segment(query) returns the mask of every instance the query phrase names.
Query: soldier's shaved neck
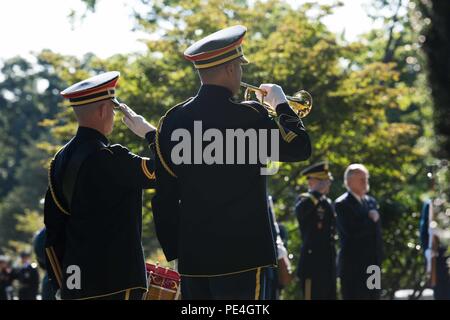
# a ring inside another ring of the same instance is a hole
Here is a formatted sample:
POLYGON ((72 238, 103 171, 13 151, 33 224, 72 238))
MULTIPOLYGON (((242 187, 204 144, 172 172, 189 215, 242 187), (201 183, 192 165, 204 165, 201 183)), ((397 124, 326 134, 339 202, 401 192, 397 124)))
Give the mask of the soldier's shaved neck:
POLYGON ((228 88, 233 94, 236 94, 236 87, 239 87, 239 84, 235 83, 237 81, 230 76, 230 71, 236 67, 235 64, 240 62, 233 61, 214 67, 203 69, 198 69, 199 76, 202 84, 209 85, 216 85, 228 88))
POLYGON ((105 101, 97 102, 76 107, 72 107, 76 116, 79 126, 87 127, 95 129, 100 132, 106 135, 105 128, 105 118, 103 115, 104 112, 106 112, 107 104, 105 101))

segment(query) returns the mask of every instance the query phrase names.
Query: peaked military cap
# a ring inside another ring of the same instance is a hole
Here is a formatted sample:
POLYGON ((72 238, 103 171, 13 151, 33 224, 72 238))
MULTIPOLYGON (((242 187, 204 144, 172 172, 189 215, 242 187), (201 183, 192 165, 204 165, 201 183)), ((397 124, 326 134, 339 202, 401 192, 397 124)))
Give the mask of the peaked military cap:
POLYGON ((308 167, 301 172, 301 174, 309 178, 314 178, 323 180, 328 179, 333 180, 333 176, 329 171, 328 161, 323 161, 314 164, 308 167))
POLYGON ((112 71, 110 72, 106 72, 74 84, 61 92, 61 94, 64 98, 69 99, 71 106, 79 106, 108 99, 111 99, 117 105, 119 104, 115 95, 115 88, 121 73, 117 71, 112 71))
POLYGON ((198 69, 208 68, 220 65, 238 58, 242 61, 243 64, 247 64, 248 62, 243 53, 242 44, 241 46, 245 34, 247 30, 245 26, 237 25, 232 27, 226 28, 209 35, 193 44, 185 50, 184 57, 195 64, 193 65, 198 69))

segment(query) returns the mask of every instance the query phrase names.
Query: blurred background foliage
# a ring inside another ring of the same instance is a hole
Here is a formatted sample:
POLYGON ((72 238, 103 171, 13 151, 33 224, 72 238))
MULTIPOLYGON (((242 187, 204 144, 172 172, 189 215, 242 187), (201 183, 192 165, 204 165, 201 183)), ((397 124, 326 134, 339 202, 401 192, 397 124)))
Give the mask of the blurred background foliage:
MULTIPOLYGON (((116 55, 103 60, 88 52, 82 59, 46 50, 35 54, 33 61, 18 57, 5 61, 2 69, 3 79, 0 83, 0 228, 0 247, 6 252, 14 252, 29 245, 35 232, 42 226, 43 196, 46 189, 48 164, 53 155, 77 130, 71 110, 64 105, 58 92, 73 83, 106 70, 118 70, 122 73, 118 91, 119 98, 154 123, 172 106, 196 94, 200 83, 192 65, 183 59, 182 53, 187 46, 202 37, 221 28, 237 24, 244 24, 249 29, 244 42, 245 55, 253 62, 244 68, 244 81, 254 84, 269 82, 280 84, 288 95, 305 88, 314 96, 314 110, 304 121, 313 141, 313 154, 309 162, 284 164, 278 174, 270 178, 269 189, 274 198, 277 217, 289 230, 289 250, 296 266, 300 245, 299 232, 293 209, 296 197, 307 188, 299 173, 306 166, 318 160, 328 159, 335 179, 330 195, 333 200, 344 192, 342 177, 345 169, 350 163, 358 162, 366 164, 371 174, 371 193, 379 200, 381 207, 385 252, 382 283, 384 298, 392 298, 395 291, 402 288, 413 288, 417 297, 425 285, 424 263, 419 242, 418 224, 422 201, 430 195, 426 172, 427 165, 435 161, 432 154, 440 154, 433 125, 433 104, 425 70, 427 64, 422 48, 426 38, 423 34, 432 20, 423 16, 415 1, 397 0, 373 0, 368 12, 374 21, 382 21, 382 28, 373 30, 353 42, 345 41, 344 36, 328 29, 321 20, 341 4, 325 5, 307 4, 294 8, 284 1, 212 0, 142 0, 142 5, 134 12, 135 28, 157 36, 146 42, 148 49, 144 54, 116 55)), ((154 233, 150 202, 152 190, 144 195, 144 248, 149 259, 165 262, 154 233)), ((125 145, 135 153, 146 155, 146 144, 125 128, 117 116, 115 130, 110 140, 125 145)), ((300 299, 298 284, 294 283, 284 291, 283 299, 300 299)), ((96 0, 85 1, 87 15, 95 10, 96 0)))

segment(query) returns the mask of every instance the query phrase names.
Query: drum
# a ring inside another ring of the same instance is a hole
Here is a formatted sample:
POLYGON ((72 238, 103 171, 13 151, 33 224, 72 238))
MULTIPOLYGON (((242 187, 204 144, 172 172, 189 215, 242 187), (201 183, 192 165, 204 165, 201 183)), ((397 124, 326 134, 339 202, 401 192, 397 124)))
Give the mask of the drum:
POLYGON ((148 291, 145 296, 145 300, 178 300, 180 292, 180 282, 181 278, 179 273, 174 270, 157 265, 146 263, 147 276, 148 280, 148 291))

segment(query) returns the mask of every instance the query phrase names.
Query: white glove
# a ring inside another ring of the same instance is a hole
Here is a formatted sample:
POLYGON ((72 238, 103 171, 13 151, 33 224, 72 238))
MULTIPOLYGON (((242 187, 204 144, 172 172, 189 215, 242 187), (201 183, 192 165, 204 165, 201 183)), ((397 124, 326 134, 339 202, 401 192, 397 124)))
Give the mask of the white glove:
MULTIPOLYGON (((264 97, 264 102, 270 105, 270 107, 274 110, 278 105, 283 103, 287 103, 287 100, 285 95, 282 89, 279 85, 273 84, 261 84, 259 88, 265 91, 267 93, 264 97)), ((261 101, 261 93, 257 90, 256 95, 259 101, 261 101)))
POLYGON ((277 259, 279 260, 285 257, 288 257, 288 253, 286 248, 283 243, 283 242, 279 236, 278 235, 276 243, 277 245, 277 249, 278 255, 277 259))
POLYGON ((146 119, 140 115, 137 114, 130 108, 125 104, 121 104, 120 109, 125 116, 122 120, 129 129, 141 138, 145 138, 145 136, 148 132, 156 130, 156 128, 146 121, 146 119))
POLYGON ((373 220, 374 223, 375 221, 375 223, 379 220, 380 216, 377 210, 373 209, 369 211, 369 218, 373 220))

